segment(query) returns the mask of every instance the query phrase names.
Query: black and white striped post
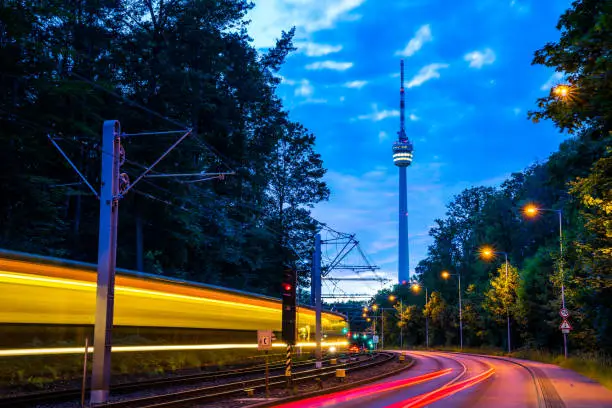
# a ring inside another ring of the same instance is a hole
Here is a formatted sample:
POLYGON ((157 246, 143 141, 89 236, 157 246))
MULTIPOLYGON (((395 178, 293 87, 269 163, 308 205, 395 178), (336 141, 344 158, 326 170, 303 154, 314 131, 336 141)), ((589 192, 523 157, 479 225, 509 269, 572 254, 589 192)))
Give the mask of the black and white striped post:
POLYGON ((292 385, 292 345, 288 344, 287 345, 286 359, 285 368, 285 376, 287 380, 287 386, 289 389, 292 385))

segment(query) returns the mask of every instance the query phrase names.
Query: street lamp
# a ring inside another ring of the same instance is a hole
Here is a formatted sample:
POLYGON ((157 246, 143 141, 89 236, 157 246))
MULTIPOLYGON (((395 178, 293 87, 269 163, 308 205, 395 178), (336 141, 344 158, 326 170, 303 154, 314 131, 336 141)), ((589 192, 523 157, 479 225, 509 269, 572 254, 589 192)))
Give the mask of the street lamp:
MULTIPOLYGON (((562 263, 563 259, 563 241, 562 218, 562 209, 547 209, 538 207, 533 204, 529 204, 524 207, 524 212, 527 217, 535 217, 540 211, 544 211, 555 212, 558 214, 559 226, 559 243, 560 253, 559 266, 559 270, 561 277, 561 286, 562 308, 565 309, 564 280, 564 271, 562 263)), ((563 333, 564 341, 564 355, 566 359, 568 354, 567 347, 567 333, 563 333)))
MULTIPOLYGON (((403 349, 403 303, 401 297, 400 300, 400 349, 403 349)), ((390 302, 395 302, 397 298, 397 296, 390 294, 388 298, 390 302)))
POLYGON ((553 88, 553 94, 558 97, 562 99, 567 98, 570 93, 570 87, 567 85, 558 85, 553 88))
POLYGON ((459 309, 460 329, 460 349, 462 352, 463 346, 463 337, 462 316, 462 312, 461 289, 461 275, 459 274, 452 274, 447 271, 442 271, 441 273, 441 277, 445 279, 449 279, 452 276, 457 276, 458 278, 458 282, 459 304, 459 309))
MULTIPOLYGON (((508 253, 501 251, 495 251, 490 247, 484 246, 480 252, 482 257, 486 259, 490 259, 496 254, 503 254, 505 258, 505 269, 506 289, 508 292, 508 265, 509 267, 508 258, 508 253)), ((510 325, 509 308, 509 301, 506 305, 507 319, 507 333, 508 353, 512 352, 511 351, 511 342, 510 325)))
MULTIPOLYGON (((429 349, 429 343, 428 324, 428 316, 426 313, 426 348, 429 349)), ((416 283, 412 285, 412 288, 413 292, 418 293, 420 289, 420 284, 416 283)), ((428 302, 428 289, 429 288, 425 287, 425 308, 427 308, 428 302)))
POLYGON ((569 100, 576 99, 577 95, 576 91, 577 89, 576 87, 570 84, 560 84, 553 87, 551 91, 555 98, 565 102, 569 100))

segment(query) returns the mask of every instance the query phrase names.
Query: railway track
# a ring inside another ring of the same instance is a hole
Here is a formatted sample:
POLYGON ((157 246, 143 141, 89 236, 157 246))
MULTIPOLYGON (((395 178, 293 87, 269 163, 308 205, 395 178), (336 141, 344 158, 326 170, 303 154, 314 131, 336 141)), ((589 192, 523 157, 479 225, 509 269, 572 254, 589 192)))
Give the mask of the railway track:
MULTIPOLYGON (((185 391, 134 399, 113 402, 105 404, 103 408, 154 408, 177 407, 188 407, 200 403, 226 399, 237 395, 244 394, 246 389, 256 390, 265 388, 265 378, 238 381, 216 386, 201 387, 185 391)), ((297 383, 315 380, 317 378, 335 376, 335 369, 342 368, 349 372, 364 369, 389 362, 394 359, 394 354, 381 352, 371 356, 366 360, 344 363, 318 369, 314 369, 297 372, 293 377, 293 382, 297 383)), ((284 387, 287 383, 285 375, 278 375, 269 377, 269 387, 284 387)))
MULTIPOLYGON (((112 385, 111 389, 114 395, 121 394, 126 394, 151 389, 156 389, 173 387, 178 386, 186 386, 201 383, 222 381, 238 377, 255 377, 263 375, 265 369, 265 365, 256 365, 258 366, 208 373, 201 373, 167 378, 112 385)), ((21 408, 34 407, 38 404, 43 404, 58 403, 73 400, 79 400, 81 395, 81 389, 68 389, 15 396, 6 398, 0 398, 0 408, 21 408)), ((284 370, 284 362, 276 362, 269 365, 270 374, 276 371, 284 370)), ((315 360, 307 360, 293 365, 298 371, 304 367, 312 365, 315 360)), ((328 364, 330 359, 325 359, 323 364, 328 364)))

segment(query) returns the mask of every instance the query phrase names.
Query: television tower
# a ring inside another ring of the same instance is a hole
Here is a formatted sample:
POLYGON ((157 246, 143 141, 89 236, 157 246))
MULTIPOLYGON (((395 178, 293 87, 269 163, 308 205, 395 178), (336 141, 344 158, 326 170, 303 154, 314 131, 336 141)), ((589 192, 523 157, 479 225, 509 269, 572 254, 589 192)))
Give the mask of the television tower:
POLYGON ((398 280, 399 284, 404 284, 408 282, 409 278, 409 258, 408 235, 408 219, 407 196, 407 182, 406 173, 407 167, 411 165, 413 157, 413 146, 406 135, 405 126, 405 108, 404 73, 404 62, 402 59, 400 65, 401 69, 400 106, 400 129, 398 133, 398 139, 392 146, 394 164, 399 168, 399 235, 398 258, 398 280))

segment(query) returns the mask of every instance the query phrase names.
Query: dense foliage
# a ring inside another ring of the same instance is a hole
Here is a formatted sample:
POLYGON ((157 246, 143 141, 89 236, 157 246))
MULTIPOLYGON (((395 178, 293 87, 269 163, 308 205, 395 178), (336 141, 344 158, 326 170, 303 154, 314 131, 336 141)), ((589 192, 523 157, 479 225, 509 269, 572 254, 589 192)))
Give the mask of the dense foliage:
MULTIPOLYGON (((274 90, 280 82, 277 73, 292 48, 293 31, 282 33, 275 47, 259 55, 247 34, 245 14, 253 4, 245 0, 144 0, 69 2, 54 0, 44 2, 0 1, 0 145, 0 247, 96 262, 99 203, 46 137, 53 136, 95 188, 99 188, 101 128, 104 120, 118 119, 125 133, 194 129, 191 135, 156 167, 154 173, 236 173, 222 179, 189 184, 185 178, 145 178, 120 202, 118 266, 267 293, 276 294, 281 270, 289 264, 300 269, 299 259, 308 259, 316 224, 309 214, 311 205, 328 198, 329 192, 322 178, 325 171, 319 155, 314 152, 314 136, 300 124, 291 122, 274 90)), ((122 169, 132 181, 179 137, 180 133, 129 137, 123 140, 127 160, 122 169)))
MULTIPOLYGON (((430 345, 459 345, 458 274, 461 280, 464 347, 495 346, 506 349, 506 318, 510 317, 513 348, 530 347, 562 352, 563 340, 560 330, 561 282, 565 282, 565 294, 573 329, 569 337, 570 349, 612 351, 612 123, 610 119, 612 95, 612 19, 612 3, 608 1, 579 0, 561 17, 558 27, 562 32, 559 42, 546 45, 535 53, 534 64, 544 64, 566 74, 568 95, 561 95, 552 89, 550 95, 538 101, 539 111, 529 113, 534 121, 544 118, 551 119, 560 130, 568 130, 573 133, 545 163, 535 164, 522 172, 514 174, 497 188, 476 187, 465 190, 449 204, 446 218, 436 220, 430 234, 433 239, 426 258, 416 268, 416 279, 421 287, 427 287, 430 295, 426 308, 423 293, 414 294, 406 287, 395 287, 394 292, 403 300, 404 308, 418 307, 420 313, 388 313, 385 336, 397 344, 398 326, 407 325, 412 333, 404 339, 411 344, 424 344, 423 314, 429 318, 430 345), (485 245, 491 245, 498 253, 496 258, 486 261, 479 250, 485 245), (529 202, 549 211, 539 211, 536 217, 529 217, 522 210, 529 202), (562 215, 563 238, 559 237, 559 211, 562 215), (509 259, 508 280, 506 276, 504 251, 509 259), (441 276, 444 270, 451 272, 447 280, 441 276)), ((383 307, 392 306, 388 291, 379 293, 373 301, 383 307)))

